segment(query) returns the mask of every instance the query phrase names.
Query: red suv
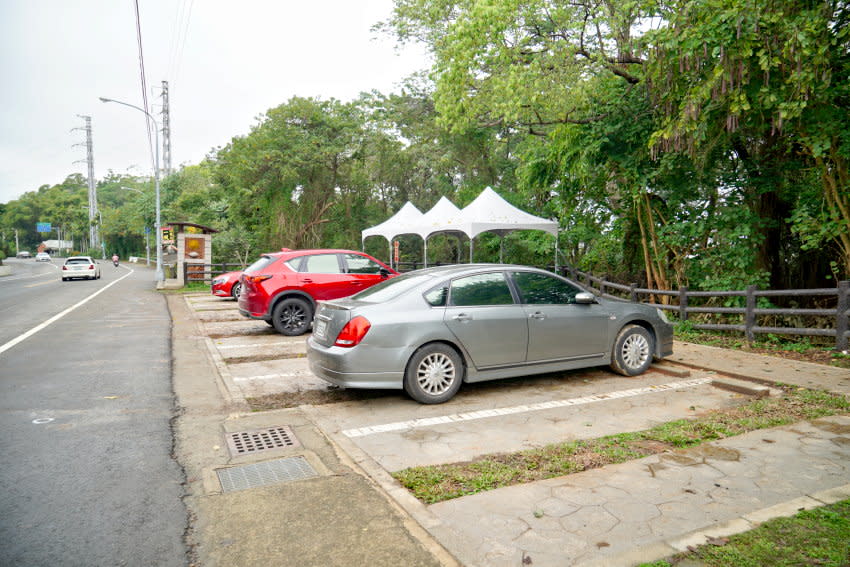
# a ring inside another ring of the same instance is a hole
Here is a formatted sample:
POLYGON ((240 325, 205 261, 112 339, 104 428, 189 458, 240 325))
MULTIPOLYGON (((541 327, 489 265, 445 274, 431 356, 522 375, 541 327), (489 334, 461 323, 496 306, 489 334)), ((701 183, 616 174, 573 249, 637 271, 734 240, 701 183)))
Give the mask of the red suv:
POLYGON ((283 335, 292 336, 303 334, 310 328, 317 301, 350 296, 398 273, 365 253, 347 250, 320 249, 312 250, 296 250, 282 249, 281 252, 265 254, 244 271, 241 279, 242 290, 238 300, 239 311, 244 316, 265 321, 283 335))

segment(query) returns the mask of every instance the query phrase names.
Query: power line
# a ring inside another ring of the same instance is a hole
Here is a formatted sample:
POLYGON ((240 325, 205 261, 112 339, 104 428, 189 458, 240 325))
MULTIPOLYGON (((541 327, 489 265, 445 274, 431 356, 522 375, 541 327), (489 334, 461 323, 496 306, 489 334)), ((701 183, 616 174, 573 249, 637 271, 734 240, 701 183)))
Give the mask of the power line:
POLYGON ((147 117, 149 111, 149 107, 147 93, 146 75, 144 61, 141 26, 140 21, 139 4, 138 0, 134 0, 137 34, 137 41, 139 57, 141 87, 143 103, 143 108, 146 115, 145 123, 151 157, 153 168, 155 171, 157 166, 154 158, 154 151, 150 120, 147 117))

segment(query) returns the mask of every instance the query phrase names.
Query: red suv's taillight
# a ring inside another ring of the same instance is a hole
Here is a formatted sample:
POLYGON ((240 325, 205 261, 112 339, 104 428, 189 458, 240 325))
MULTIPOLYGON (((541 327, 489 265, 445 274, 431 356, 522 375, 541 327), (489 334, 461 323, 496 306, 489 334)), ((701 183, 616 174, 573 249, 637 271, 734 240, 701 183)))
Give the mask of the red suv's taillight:
POLYGON ((371 323, 363 316, 357 316, 347 323, 340 332, 334 344, 335 346, 346 347, 353 347, 360 343, 371 327, 371 323))
POLYGON ((271 278, 273 275, 256 275, 254 276, 244 275, 244 279, 254 284, 257 284, 261 282, 271 278))

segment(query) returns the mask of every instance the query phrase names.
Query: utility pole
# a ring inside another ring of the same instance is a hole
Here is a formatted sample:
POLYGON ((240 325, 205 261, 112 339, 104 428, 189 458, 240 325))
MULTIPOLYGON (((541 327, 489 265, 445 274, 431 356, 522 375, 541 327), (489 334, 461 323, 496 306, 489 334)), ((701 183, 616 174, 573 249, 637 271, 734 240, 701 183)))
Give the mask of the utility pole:
POLYGON ((163 153, 163 165, 165 176, 172 174, 171 134, 170 121, 169 94, 167 81, 162 81, 162 100, 163 98, 162 111, 163 153))
MULTIPOLYGON (((89 247, 100 247, 102 250, 102 258, 105 259, 105 250, 100 240, 99 231, 100 228, 98 222, 99 214, 97 202, 97 192, 94 175, 93 150, 93 143, 91 121, 91 117, 84 115, 77 115, 85 120, 86 142, 88 174, 88 207, 89 229, 89 247)), ((81 128, 74 128, 75 131, 81 128)))

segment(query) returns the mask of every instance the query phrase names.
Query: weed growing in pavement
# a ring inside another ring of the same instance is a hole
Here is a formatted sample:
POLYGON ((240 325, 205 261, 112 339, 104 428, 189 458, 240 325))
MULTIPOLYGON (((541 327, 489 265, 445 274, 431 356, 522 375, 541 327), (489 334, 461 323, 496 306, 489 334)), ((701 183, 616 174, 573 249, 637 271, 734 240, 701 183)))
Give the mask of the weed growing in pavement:
POLYGON ((809 565, 840 567, 846 566, 850 560, 850 500, 846 500, 812 510, 803 511, 792 517, 773 519, 752 530, 726 538, 713 538, 708 544, 697 547, 689 553, 677 554, 669 559, 640 565, 642 567, 669 567, 681 564, 694 565, 703 565, 707 567, 737 567, 743 565, 751 567, 767 567, 809 565))
POLYGON ((514 453, 487 455, 469 462, 409 468, 393 473, 394 477, 421 501, 429 504, 501 487, 561 476, 610 464, 619 463, 678 448, 688 447, 756 430, 794 423, 803 420, 850 412, 850 402, 847 398, 826 392, 783 386, 781 395, 754 401, 735 408, 712 410, 698 417, 667 422, 644 431, 607 436, 595 439, 566 442, 514 453))

